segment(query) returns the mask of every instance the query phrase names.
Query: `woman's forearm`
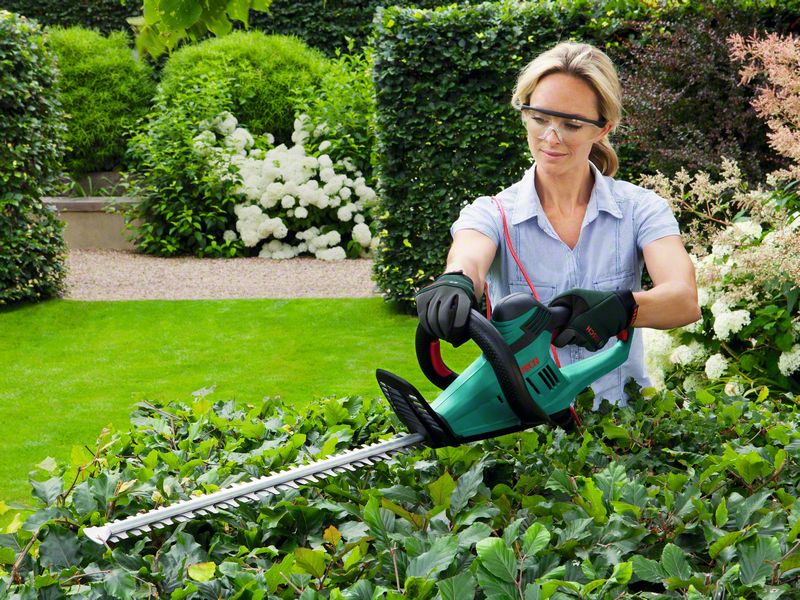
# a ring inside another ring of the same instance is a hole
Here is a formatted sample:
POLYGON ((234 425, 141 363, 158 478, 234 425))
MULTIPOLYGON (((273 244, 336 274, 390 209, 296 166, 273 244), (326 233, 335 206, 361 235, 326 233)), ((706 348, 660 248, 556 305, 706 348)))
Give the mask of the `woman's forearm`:
POLYGON ((697 299, 696 288, 679 281, 669 281, 656 286, 646 291, 634 292, 634 298, 639 307, 633 326, 660 329, 670 329, 683 326, 694 322, 701 318, 700 308, 697 299))

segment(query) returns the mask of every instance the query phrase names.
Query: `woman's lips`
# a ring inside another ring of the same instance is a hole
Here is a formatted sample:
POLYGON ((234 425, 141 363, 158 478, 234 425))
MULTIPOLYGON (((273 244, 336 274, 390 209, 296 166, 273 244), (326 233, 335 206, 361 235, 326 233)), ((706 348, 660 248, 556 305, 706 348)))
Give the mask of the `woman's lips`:
POLYGON ((547 156, 551 158, 558 158, 564 156, 566 154, 554 152, 541 149, 541 152, 547 156))

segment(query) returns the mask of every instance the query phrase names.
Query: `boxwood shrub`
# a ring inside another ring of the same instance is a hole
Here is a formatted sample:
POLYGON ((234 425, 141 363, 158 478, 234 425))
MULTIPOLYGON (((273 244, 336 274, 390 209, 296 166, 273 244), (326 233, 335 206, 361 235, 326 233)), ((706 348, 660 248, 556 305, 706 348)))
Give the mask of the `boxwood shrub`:
POLYGON ((234 33, 220 38, 211 38, 194 45, 182 47, 168 59, 162 71, 161 88, 164 100, 168 103, 182 85, 202 77, 228 83, 234 104, 232 110, 241 124, 254 134, 272 133, 279 142, 290 142, 295 114, 295 105, 291 99, 293 92, 320 78, 327 68, 327 61, 319 52, 308 47, 300 40, 285 36, 272 36, 256 31, 234 33))
POLYGON ((107 171, 119 166, 123 159, 130 130, 146 112, 155 92, 155 82, 151 68, 148 64, 133 57, 127 34, 120 32, 111 33, 106 37, 96 31, 78 27, 49 29, 50 44, 58 59, 60 98, 67 120, 67 151, 64 162, 66 170, 75 176, 95 171, 107 171))
POLYGON ((55 65, 44 34, 35 22, 0 9, 0 136, 0 305, 41 299, 57 295, 63 289, 65 248, 61 232, 62 226, 56 215, 41 200, 44 186, 50 185, 59 172, 63 145, 63 117, 59 106, 55 65))

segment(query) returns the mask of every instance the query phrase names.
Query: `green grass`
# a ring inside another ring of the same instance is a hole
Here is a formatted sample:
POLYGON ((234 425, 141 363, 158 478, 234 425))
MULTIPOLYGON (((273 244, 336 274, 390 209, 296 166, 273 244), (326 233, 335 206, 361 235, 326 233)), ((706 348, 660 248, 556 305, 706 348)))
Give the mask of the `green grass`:
MULTIPOLYGON (((397 313, 380 299, 262 300, 101 302, 53 301, 0 312, 0 464, 0 502, 29 502, 28 472, 47 455, 67 461, 73 446, 91 445, 104 425, 126 428, 133 404, 142 399, 191 400, 191 392, 204 387, 217 386, 212 398, 254 402, 277 396, 298 407, 326 396, 381 396, 373 373, 377 367, 394 372, 416 385, 429 401, 436 397, 437 389, 425 379, 417 364, 414 352, 415 318, 397 313)), ((461 371, 479 352, 474 345, 445 353, 446 362, 461 371)))

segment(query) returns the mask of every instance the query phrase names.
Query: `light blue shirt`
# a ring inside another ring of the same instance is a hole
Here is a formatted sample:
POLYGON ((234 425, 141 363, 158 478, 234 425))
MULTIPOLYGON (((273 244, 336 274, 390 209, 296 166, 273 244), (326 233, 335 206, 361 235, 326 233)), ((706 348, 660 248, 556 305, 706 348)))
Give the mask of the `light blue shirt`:
MULTIPOLYGON (((528 170, 522 179, 496 196, 503 205, 513 246, 536 290, 542 303, 547 304, 555 296, 571 288, 584 288, 600 290, 640 290, 644 264, 643 248, 661 237, 680 234, 678 224, 667 202, 652 191, 604 175, 590 162, 594 177, 594 184, 576 246, 572 249, 558 237, 544 211, 534 185, 535 165, 528 170)), ((488 292, 492 304, 513 292, 531 292, 506 243, 500 213, 490 197, 481 197, 464 207, 451 229, 451 233, 465 229, 477 230, 492 239, 499 248, 488 274, 488 292)), ((643 387, 651 385, 646 371, 642 334, 640 330, 634 336, 629 358, 622 366, 601 378, 592 385, 595 395, 595 410, 603 397, 614 403, 625 403, 624 386, 632 376, 643 387)), ((557 350, 562 367, 580 360, 593 353, 578 346, 567 346, 557 350)), ((613 337, 600 352, 612 346, 617 340, 613 337)))

